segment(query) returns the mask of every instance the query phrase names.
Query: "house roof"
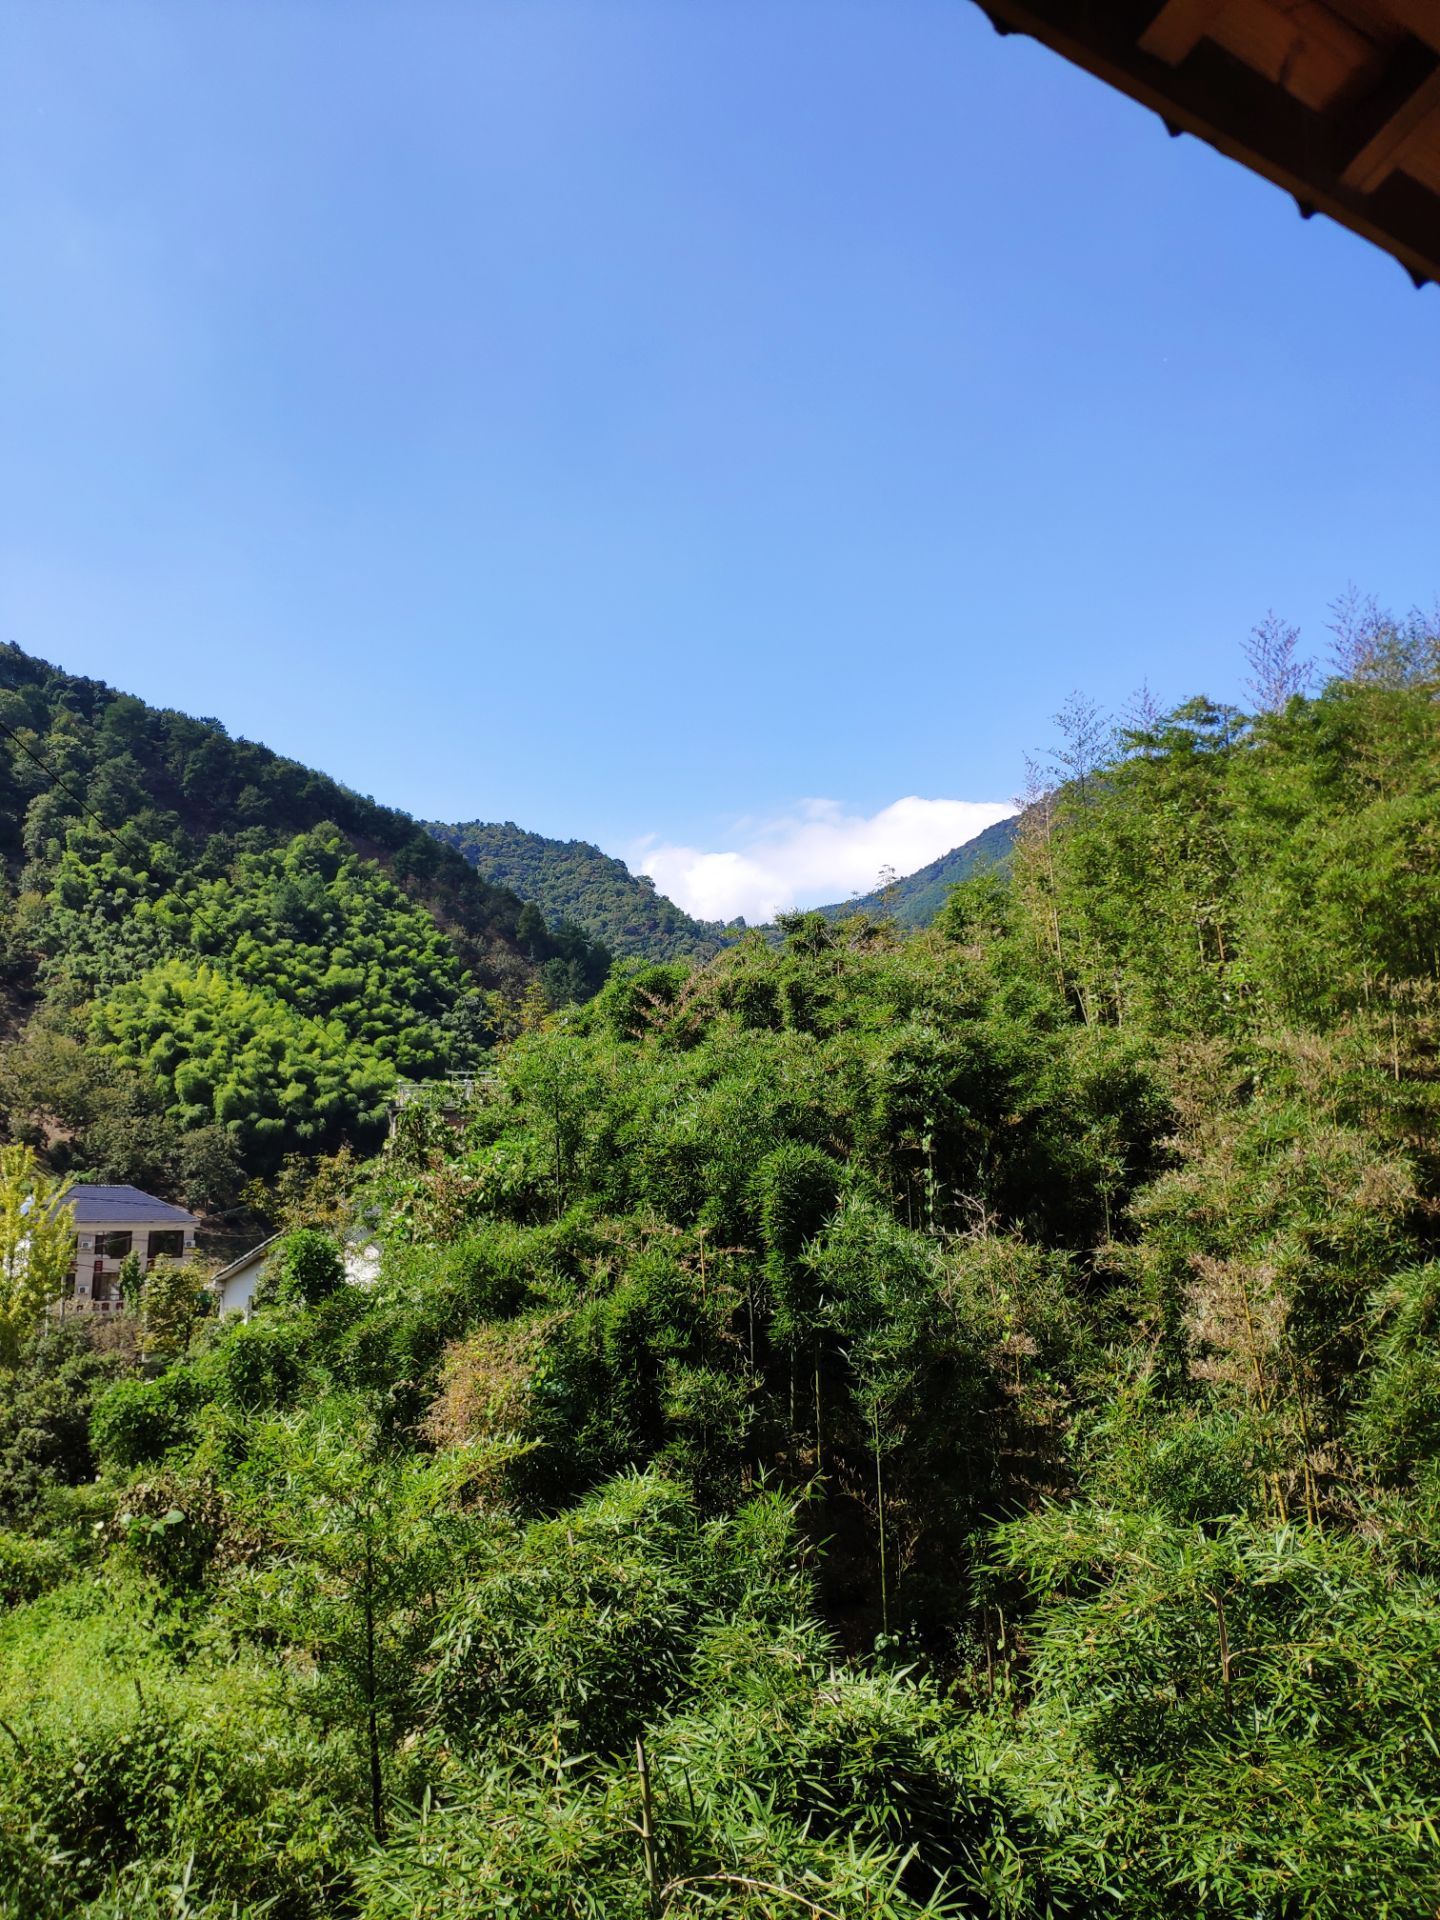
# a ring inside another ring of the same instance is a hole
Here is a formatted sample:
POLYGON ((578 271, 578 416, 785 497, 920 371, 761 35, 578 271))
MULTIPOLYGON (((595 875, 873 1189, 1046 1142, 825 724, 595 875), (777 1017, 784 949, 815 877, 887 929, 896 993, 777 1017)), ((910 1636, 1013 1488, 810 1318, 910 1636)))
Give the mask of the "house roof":
POLYGON ((1322 212, 1392 254, 1420 285, 1440 278, 1440 0, 1163 0, 978 0, 999 31, 1028 34, 1155 111, 1172 135, 1190 132, 1293 194, 1302 217, 1322 212))
POLYGON ((214 1275, 210 1285, 219 1287, 259 1259, 282 1237, 277 1232, 234 1260, 214 1275))
POLYGON ((160 1226, 199 1226, 198 1218, 186 1210, 154 1197, 131 1185, 79 1184, 71 1186, 57 1204, 72 1211, 77 1224, 112 1229, 135 1225, 160 1226))

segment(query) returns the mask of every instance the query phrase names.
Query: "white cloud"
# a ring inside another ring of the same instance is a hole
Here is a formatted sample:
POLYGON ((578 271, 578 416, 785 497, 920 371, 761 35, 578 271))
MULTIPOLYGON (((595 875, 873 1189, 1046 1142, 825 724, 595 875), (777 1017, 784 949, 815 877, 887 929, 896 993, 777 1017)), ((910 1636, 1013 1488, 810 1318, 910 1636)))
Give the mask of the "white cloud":
POLYGON ((1013 805, 908 796, 868 816, 845 811, 841 802, 823 799, 803 800, 793 814, 766 821, 742 821, 732 830, 736 845, 714 850, 664 842, 652 835, 637 844, 628 857, 633 869, 651 875, 658 889, 697 917, 727 921, 740 914, 752 923, 767 921, 780 911, 838 901, 873 890, 882 868, 889 865, 903 878, 1016 811, 1013 805))

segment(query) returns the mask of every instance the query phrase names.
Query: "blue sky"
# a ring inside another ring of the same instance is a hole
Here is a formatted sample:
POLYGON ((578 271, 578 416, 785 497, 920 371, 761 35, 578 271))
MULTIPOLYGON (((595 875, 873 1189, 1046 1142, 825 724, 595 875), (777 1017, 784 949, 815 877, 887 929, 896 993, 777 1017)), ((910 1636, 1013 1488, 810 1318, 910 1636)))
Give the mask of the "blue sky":
POLYGON ((1073 686, 1116 706, 1144 679, 1161 698, 1241 694, 1243 635, 1272 606, 1322 648, 1326 606, 1351 582, 1400 607, 1440 591, 1440 295, 1323 218, 1302 224, 1286 197, 1026 41, 998 38, 969 0, 455 0, 9 1, 0 109, 0 637, 161 702, 210 715, 422 816, 503 818, 647 859, 694 906, 753 913, 768 893, 815 899, 870 883, 882 849, 904 870, 949 844, 961 803, 1007 802, 1073 686))

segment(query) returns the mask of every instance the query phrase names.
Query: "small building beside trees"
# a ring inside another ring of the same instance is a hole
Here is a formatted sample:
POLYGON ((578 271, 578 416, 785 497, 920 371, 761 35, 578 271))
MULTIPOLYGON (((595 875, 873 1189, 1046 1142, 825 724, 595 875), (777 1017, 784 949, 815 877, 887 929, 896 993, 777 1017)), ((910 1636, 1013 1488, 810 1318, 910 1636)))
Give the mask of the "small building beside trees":
POLYGON ((380 1254, 372 1223, 361 1219, 338 1237, 306 1227, 273 1235, 220 1270, 210 1281, 219 1314, 239 1313, 249 1320, 259 1296, 278 1295, 313 1303, 341 1284, 365 1286, 373 1284, 380 1271, 380 1254))
POLYGON ((279 1251, 283 1235, 276 1233, 221 1269, 211 1282, 220 1315, 239 1312, 248 1320, 252 1311, 256 1290, 264 1276, 267 1264, 279 1251))

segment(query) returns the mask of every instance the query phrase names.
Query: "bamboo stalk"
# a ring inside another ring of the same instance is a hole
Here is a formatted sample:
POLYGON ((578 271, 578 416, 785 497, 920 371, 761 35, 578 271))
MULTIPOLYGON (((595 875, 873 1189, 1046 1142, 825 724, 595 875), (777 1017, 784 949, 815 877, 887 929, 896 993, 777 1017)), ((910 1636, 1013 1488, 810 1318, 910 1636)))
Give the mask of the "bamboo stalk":
POLYGON ((877 1499, 877 1515, 879 1538, 879 1561, 882 1613, 882 1630, 887 1636, 889 1631, 889 1600, 885 1521, 884 1489, 880 1445, 879 1410, 877 1401, 872 1409, 873 1452, 875 1468, 877 1499))
POLYGON ((683 1877, 668 1882, 662 1890, 664 1898, 688 1886, 707 1885, 724 1885, 766 1892, 795 1902, 823 1920, 841 1920, 841 1916, 792 1889, 781 1884, 733 1873, 713 1873, 683 1877))
POLYGON ((1217 1593, 1209 1596, 1217 1611, 1219 1639, 1221 1680, 1227 1716, 1233 1719, 1233 1707, 1231 1653, 1228 1632, 1228 1625, 1222 1596, 1217 1593))
POLYGON ((657 1917, 662 1910, 656 1850, 653 1805, 647 1755, 642 1736, 637 1736, 635 1745, 641 1796, 641 1822, 640 1826, 649 1913, 657 1917))

